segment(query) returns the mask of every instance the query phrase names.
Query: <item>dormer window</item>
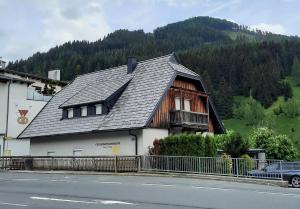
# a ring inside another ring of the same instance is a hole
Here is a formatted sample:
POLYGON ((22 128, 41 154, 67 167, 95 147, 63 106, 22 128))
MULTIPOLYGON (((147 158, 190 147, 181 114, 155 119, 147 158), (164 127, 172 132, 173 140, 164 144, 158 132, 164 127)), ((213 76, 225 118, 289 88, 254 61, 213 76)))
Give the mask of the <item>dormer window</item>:
POLYGON ((68 114, 67 113, 68 118, 73 118, 74 114, 73 116, 73 108, 69 108, 68 110, 67 108, 67 112, 68 114))
POLYGON ((82 108, 81 106, 81 116, 83 117, 87 116, 87 106, 83 106, 82 108))
POLYGON ((102 113, 102 104, 97 104, 95 105, 96 107, 96 113, 97 115, 101 115, 102 113))

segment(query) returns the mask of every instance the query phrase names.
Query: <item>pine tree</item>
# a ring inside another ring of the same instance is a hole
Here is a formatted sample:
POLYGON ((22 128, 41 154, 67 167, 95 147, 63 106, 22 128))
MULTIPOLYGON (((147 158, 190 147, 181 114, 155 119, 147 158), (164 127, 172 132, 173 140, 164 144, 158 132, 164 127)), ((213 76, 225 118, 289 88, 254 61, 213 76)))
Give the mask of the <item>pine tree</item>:
POLYGON ((296 57, 294 57, 293 62, 291 75, 293 80, 297 86, 300 86, 300 63, 298 58, 296 57))

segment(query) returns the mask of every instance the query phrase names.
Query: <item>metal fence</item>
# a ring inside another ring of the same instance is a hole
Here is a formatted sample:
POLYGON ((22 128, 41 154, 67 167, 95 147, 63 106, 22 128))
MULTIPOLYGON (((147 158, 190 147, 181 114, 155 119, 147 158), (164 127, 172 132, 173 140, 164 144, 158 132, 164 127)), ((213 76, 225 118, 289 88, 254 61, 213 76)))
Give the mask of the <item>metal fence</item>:
POLYGON ((183 156, 142 156, 142 170, 147 171, 171 172, 182 173, 202 174, 211 175, 229 176, 238 177, 248 177, 257 178, 282 180, 283 176, 282 171, 282 161, 278 160, 262 160, 254 159, 234 158, 212 157, 205 157, 183 156))
POLYGON ((33 157, 0 157, 0 169, 13 170, 64 170, 87 171, 92 171, 115 172, 137 172, 140 168, 140 156, 82 156, 78 157, 68 156, 37 156, 33 157))
POLYGON ((68 157, 56 156, 45 156, 23 157, 0 157, 0 169, 13 170, 64 170, 87 171, 116 172, 131 172, 146 171, 151 172, 155 171, 166 172, 200 174, 238 177, 259 178, 279 180, 283 180, 283 165, 286 166, 286 163, 283 164, 281 160, 265 160, 253 159, 235 158, 213 157, 178 156, 155 156, 80 156, 76 157, 72 156, 68 157))

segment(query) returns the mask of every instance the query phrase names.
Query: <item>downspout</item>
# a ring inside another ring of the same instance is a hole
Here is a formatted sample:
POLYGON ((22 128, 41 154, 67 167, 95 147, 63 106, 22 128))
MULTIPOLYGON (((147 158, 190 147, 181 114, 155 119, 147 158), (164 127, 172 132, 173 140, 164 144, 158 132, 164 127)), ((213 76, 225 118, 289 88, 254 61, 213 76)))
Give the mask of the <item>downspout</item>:
POLYGON ((9 113, 10 97, 10 87, 12 82, 13 81, 9 80, 8 87, 7 93, 8 91, 7 98, 7 106, 6 121, 6 128, 5 135, 3 139, 3 150, 2 154, 4 157, 5 147, 5 141, 8 136, 8 127, 9 113))
POLYGON ((133 130, 129 129, 129 135, 134 137, 135 143, 135 155, 138 155, 138 139, 137 135, 136 135, 131 132, 133 130))

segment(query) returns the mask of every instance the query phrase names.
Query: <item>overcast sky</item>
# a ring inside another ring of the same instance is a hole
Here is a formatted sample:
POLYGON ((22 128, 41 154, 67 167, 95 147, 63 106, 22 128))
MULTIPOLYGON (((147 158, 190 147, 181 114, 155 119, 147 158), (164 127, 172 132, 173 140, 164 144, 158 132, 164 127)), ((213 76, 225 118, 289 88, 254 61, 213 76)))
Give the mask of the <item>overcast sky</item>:
POLYGON ((55 46, 71 40, 85 40, 94 41, 117 29, 127 29, 131 30, 142 29, 147 32, 151 32, 154 28, 185 19, 196 16, 211 16, 226 19, 241 24, 281 34, 300 36, 300 0, 0 0, 0 18, 1 22, 0 33, 0 57, 2 56, 5 61, 9 61, 19 59, 25 59, 38 51, 44 52, 55 46))

